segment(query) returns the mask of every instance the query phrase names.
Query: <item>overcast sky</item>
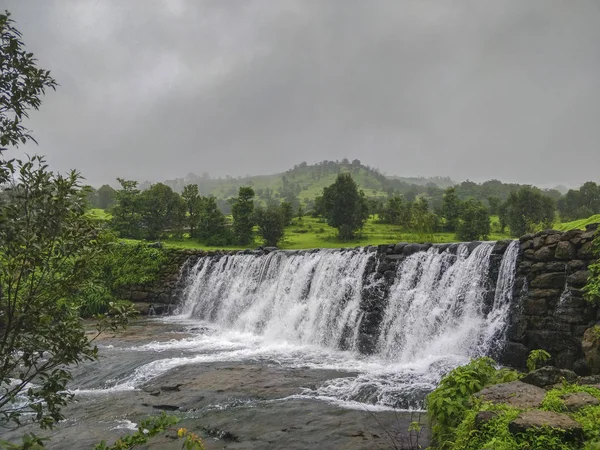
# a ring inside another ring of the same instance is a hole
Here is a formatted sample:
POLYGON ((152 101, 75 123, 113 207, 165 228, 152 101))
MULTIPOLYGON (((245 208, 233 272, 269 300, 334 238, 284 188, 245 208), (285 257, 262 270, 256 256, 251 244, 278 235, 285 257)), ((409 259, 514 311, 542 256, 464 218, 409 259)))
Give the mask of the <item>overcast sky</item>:
POLYGON ((264 174, 285 170, 300 162, 357 158, 389 175, 440 175, 479 181, 491 178, 550 186, 561 183, 573 186, 590 179, 600 181, 600 0, 381 0, 226 0, 0 0, 0 5, 12 12, 28 48, 36 54, 42 67, 50 69, 60 86, 56 93, 49 93, 28 124, 41 145, 18 150, 46 154, 52 166, 60 170, 78 168, 94 186, 118 177, 158 181, 206 171, 216 175, 264 174))

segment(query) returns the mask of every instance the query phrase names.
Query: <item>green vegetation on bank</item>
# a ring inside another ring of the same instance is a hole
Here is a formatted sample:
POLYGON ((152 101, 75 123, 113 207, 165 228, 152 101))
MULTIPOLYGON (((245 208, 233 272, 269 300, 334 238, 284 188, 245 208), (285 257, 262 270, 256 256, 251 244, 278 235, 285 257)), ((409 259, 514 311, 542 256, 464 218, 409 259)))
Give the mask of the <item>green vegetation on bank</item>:
POLYGON ((444 377, 437 388, 427 398, 427 411, 431 422, 434 442, 432 448, 443 450, 479 450, 483 449, 506 450, 596 450, 600 447, 600 406, 585 406, 572 412, 566 408, 563 397, 569 394, 584 392, 600 401, 600 390, 595 386, 570 384, 565 381, 559 386, 548 390, 542 403, 537 407, 517 407, 501 402, 488 402, 474 395, 487 386, 519 380, 525 375, 509 369, 498 369, 496 363, 491 358, 483 357, 455 369, 444 377), (581 425, 583 435, 579 438, 559 428, 543 427, 531 427, 522 432, 514 433, 509 424, 526 411, 550 411, 568 416, 581 425))

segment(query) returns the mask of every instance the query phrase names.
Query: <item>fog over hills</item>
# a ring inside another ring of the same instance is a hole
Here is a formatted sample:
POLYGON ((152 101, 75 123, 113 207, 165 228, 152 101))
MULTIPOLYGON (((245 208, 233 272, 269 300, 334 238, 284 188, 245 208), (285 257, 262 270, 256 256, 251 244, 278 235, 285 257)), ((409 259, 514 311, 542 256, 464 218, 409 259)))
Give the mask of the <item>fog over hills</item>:
POLYGON ((460 1, 257 0, 242 2, 179 0, 52 0, 38 1, 4 0, 3 7, 11 11, 28 47, 61 84, 57 92, 46 95, 43 108, 28 122, 41 144, 24 146, 20 151, 44 153, 56 169, 79 168, 93 186, 113 181, 117 177, 156 181, 178 178, 189 172, 237 176, 279 173, 303 160, 313 163, 326 159, 357 158, 391 176, 448 176, 455 180, 499 180, 548 186, 562 184, 573 187, 596 177, 600 159, 600 51, 600 3, 596 0, 505 0, 496 2, 460 1))

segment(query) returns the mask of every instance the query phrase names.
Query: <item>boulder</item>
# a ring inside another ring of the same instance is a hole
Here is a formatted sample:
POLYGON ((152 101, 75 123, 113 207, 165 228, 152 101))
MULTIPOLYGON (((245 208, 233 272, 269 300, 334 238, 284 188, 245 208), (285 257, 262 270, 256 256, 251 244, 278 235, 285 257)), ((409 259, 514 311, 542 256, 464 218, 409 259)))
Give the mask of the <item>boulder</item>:
POLYGON ((564 287, 566 280, 566 274, 563 272, 556 272, 554 273, 543 273, 539 275, 531 281, 530 286, 532 288, 560 288, 564 287))
POLYGON ((403 255, 408 256, 421 251, 426 251, 427 247, 421 244, 407 244, 403 249, 403 255))
POLYGON ((578 377, 575 372, 565 369, 561 369, 550 366, 546 366, 528 373, 521 381, 541 388, 559 383, 564 379, 569 383, 573 383, 578 377))
POLYGON ((520 414, 517 419, 509 423, 509 431, 515 435, 526 432, 533 428, 540 428, 547 427, 562 431, 563 437, 566 441, 581 441, 583 438, 583 428, 579 423, 567 415, 550 411, 530 410, 532 411, 526 411, 520 414))
POLYGON ((502 403, 521 409, 534 408, 539 408, 546 394, 545 390, 536 386, 519 381, 513 381, 513 382, 497 384, 485 388, 474 395, 484 401, 490 402, 495 404, 502 403))
POLYGON ((555 251, 555 259, 568 260, 574 259, 577 253, 574 245, 568 241, 562 241, 557 244, 555 251))
POLYGON ((577 384, 584 385, 600 385, 600 375, 592 375, 588 376, 585 376, 581 377, 577 380, 577 384))
POLYGON ((546 298, 526 298, 523 302, 523 310, 524 314, 529 315, 534 315, 541 316, 546 315, 548 311, 548 307, 546 298))
POLYGON ((554 248, 545 246, 534 252, 534 259, 538 261, 549 261, 553 259, 554 257, 554 248))
POLYGON ((475 427, 479 429, 481 426, 494 419, 500 415, 500 411, 479 411, 476 416, 475 419, 475 427))
POLYGON ((561 239, 562 237, 562 233, 553 233, 555 234, 550 234, 546 237, 545 242, 546 245, 550 245, 558 243, 561 239))
POLYGON ((508 247, 512 241, 513 240, 500 240, 496 242, 492 251, 493 254, 503 254, 508 247))
POLYGON ((571 286, 577 288, 581 288, 585 286, 587 282, 589 275, 589 271, 585 270, 581 270, 571 274, 567 278, 567 283, 571 286))
POLYGON ((409 244, 405 243, 399 243, 394 246, 394 253, 400 255, 398 254, 402 254, 403 251, 405 246, 409 244))
POLYGON ((562 398, 567 409, 569 411, 573 412, 588 406, 596 406, 600 404, 600 400, 590 394, 586 392, 578 392, 576 393, 571 393, 563 395, 562 398))
POLYGON ((600 332, 596 325, 596 327, 587 328, 583 336, 582 344, 581 344, 585 359, 593 375, 600 374, 600 332))
POLYGON ((582 245, 577 254, 577 258, 587 260, 592 259, 595 257, 593 245, 593 242, 589 241, 582 245))

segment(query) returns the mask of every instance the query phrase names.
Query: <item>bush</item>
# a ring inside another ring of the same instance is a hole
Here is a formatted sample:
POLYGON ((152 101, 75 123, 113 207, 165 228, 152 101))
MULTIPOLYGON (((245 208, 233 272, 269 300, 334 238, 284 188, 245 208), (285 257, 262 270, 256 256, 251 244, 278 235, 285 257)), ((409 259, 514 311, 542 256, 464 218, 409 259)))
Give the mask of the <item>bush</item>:
POLYGON ((483 389, 485 386, 518 379, 518 372, 506 369, 496 369, 496 362, 488 357, 476 358, 468 364, 454 369, 442 379, 439 385, 427 398, 427 406, 428 414, 433 426, 432 431, 440 449, 450 449, 456 432, 456 428, 465 418, 465 414, 470 409, 471 395, 483 389))

